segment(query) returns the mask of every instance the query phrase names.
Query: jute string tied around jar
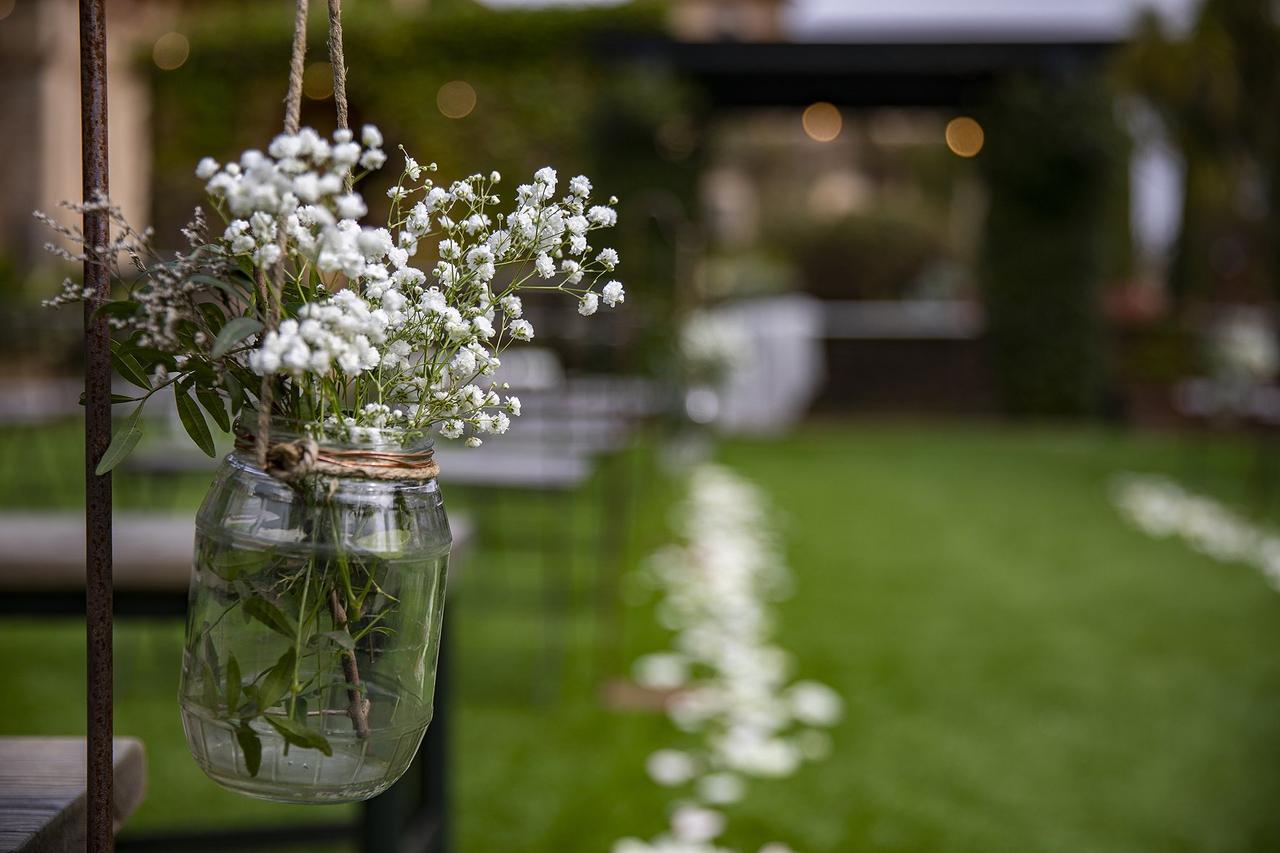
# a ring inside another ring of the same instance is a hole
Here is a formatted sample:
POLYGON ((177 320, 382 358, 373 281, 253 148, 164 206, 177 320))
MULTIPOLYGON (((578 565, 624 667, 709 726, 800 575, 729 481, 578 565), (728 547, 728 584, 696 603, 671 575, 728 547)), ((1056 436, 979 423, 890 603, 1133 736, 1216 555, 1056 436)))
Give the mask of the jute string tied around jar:
MULTIPOLYGON (((294 482, 310 475, 381 480, 426 482, 438 478, 439 468, 432 449, 401 452, 393 452, 354 448, 333 448, 323 446, 313 438, 303 437, 294 440, 266 443, 266 460, 264 470, 272 476, 286 482, 294 482)), ((236 445, 239 450, 254 450, 258 445, 253 437, 246 433, 238 433, 236 445)))

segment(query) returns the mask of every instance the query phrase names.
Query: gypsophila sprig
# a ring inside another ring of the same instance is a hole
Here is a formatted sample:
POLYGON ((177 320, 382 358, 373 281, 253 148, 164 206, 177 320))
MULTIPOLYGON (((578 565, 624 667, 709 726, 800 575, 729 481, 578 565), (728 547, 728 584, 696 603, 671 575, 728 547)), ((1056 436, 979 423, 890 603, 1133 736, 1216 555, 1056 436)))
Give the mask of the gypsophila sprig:
MULTIPOLYGON (((142 388, 139 406, 164 385, 174 384, 181 395, 191 389, 219 425, 257 406, 258 376, 274 381, 273 414, 356 439, 379 440, 387 427, 417 433, 435 427, 441 435, 479 446, 483 434, 505 433, 520 404, 491 380, 507 347, 534 339, 536 331, 524 314, 521 294, 537 291, 563 294, 570 309, 587 316, 625 302, 624 286, 615 278, 621 258, 611 247, 592 244, 597 232, 617 224, 616 199, 594 204, 588 178, 574 176, 561 194, 557 172, 544 166, 503 205, 498 172, 437 183, 435 163, 424 165, 404 151, 400 178, 387 193, 391 211, 384 228, 361 223, 369 208, 355 185, 387 162, 381 132, 369 124, 358 134, 340 129, 328 140, 310 128, 276 137, 265 151, 250 150, 226 165, 206 156, 195 169, 221 222, 210 239, 201 212, 186 231, 192 249, 165 261, 147 249, 149 235, 136 233, 113 211, 118 240, 109 247, 84 247, 75 230, 55 225, 62 235, 107 264, 125 254, 130 269, 115 269, 129 293, 105 308, 118 335, 117 369, 142 388)), ((70 281, 54 303, 81 301, 84 292, 70 281)), ((84 257, 54 248, 69 259, 84 257)))

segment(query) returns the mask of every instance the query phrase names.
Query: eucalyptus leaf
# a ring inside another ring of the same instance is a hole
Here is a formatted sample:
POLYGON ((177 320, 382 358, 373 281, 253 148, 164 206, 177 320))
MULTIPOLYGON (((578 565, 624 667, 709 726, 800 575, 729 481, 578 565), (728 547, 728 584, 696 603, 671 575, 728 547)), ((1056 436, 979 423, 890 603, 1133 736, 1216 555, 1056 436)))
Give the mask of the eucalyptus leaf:
POLYGON ((211 415, 218 426, 224 432, 230 432, 230 422, 224 402, 216 390, 206 387, 196 388, 196 396, 207 412, 211 415))
POLYGON ((223 357, 240 341, 262 330, 264 325, 257 319, 250 317, 239 317, 229 320, 218 334, 216 338, 210 353, 211 358, 217 359, 223 357))
POLYGON ((247 722, 242 721, 236 729, 236 738, 243 753, 247 770, 252 777, 256 777, 260 769, 262 752, 262 745, 258 734, 251 728, 247 722))
POLYGON ((225 311, 220 304, 213 302, 203 302, 199 304, 198 309, 211 329, 216 335, 224 326, 227 319, 225 311))
POLYGON ((149 378, 136 359, 126 352, 122 352, 117 347, 112 354, 112 362, 118 374, 127 381, 145 390, 152 390, 152 384, 149 378))
POLYGON ((214 457, 216 452, 211 432, 199 407, 191 396, 186 388, 180 387, 175 387, 174 394, 178 415, 188 434, 200 449, 208 456, 214 457))
POLYGON ((140 416, 143 408, 141 403, 113 435, 109 445, 95 468, 95 474, 100 475, 108 473, 122 462, 132 451, 142 436, 140 416))
MULTIPOLYGON (((128 395, 113 393, 111 395, 111 404, 115 405, 121 403, 137 401, 140 398, 128 395)), ((82 406, 86 405, 86 396, 85 392, 81 392, 77 403, 82 406)))
POLYGON ((317 749, 327 756, 332 756, 332 747, 324 736, 291 718, 271 715, 265 715, 264 719, 278 731, 288 743, 304 748, 312 748, 317 749))
POLYGON ((215 288, 234 298, 240 298, 248 293, 250 286, 247 281, 237 287, 235 283, 220 279, 204 274, 197 274, 190 277, 189 281, 207 285, 215 288))

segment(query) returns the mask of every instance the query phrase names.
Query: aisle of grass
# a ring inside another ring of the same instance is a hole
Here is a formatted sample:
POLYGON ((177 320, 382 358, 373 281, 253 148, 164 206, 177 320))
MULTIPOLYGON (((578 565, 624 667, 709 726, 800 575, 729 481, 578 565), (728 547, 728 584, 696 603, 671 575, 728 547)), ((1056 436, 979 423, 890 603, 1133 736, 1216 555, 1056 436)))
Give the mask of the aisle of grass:
MULTIPOLYGON (((747 853, 776 838, 808 853, 827 851, 1258 851, 1280 848, 1280 658, 1280 598, 1246 567, 1216 564, 1173 543, 1149 540, 1124 525, 1106 500, 1111 475, 1128 468, 1198 475, 1201 489, 1238 499, 1238 451, 1226 448, 1200 467, 1187 464, 1179 444, 1083 430, 834 425, 809 428, 788 441, 730 443, 721 456, 765 486, 776 500, 797 588, 779 610, 779 633, 800 674, 829 681, 850 703, 831 758, 783 781, 753 783, 748 800, 732 810, 727 844, 747 853)), ((546 621, 538 615, 540 564, 518 554, 488 552, 471 562, 452 609, 458 680, 453 764, 459 851, 604 851, 619 835, 651 835, 661 827, 666 796, 643 777, 643 757, 672 737, 663 720, 650 714, 611 712, 599 704, 589 596, 562 623, 569 643, 558 700, 536 704, 534 686, 549 676, 541 655, 546 621)), ((203 779, 185 754, 174 708, 179 628, 126 622, 118 628, 118 731, 148 740, 153 786, 135 827, 306 817, 318 813, 262 804, 224 794, 203 779)), ((0 708, 0 733, 70 732, 82 728, 82 640, 77 625, 0 622, 9 698, 0 708)), ((656 649, 663 640, 643 607, 628 616, 628 653, 656 649)), ((647 500, 640 529, 648 545, 660 540, 667 502, 659 489, 647 500)), ((13 507, 29 496, 4 473, 2 502, 13 507)), ((503 510, 516 526, 525 514, 517 504, 503 510)), ((125 486, 127 502, 148 500, 125 486)))

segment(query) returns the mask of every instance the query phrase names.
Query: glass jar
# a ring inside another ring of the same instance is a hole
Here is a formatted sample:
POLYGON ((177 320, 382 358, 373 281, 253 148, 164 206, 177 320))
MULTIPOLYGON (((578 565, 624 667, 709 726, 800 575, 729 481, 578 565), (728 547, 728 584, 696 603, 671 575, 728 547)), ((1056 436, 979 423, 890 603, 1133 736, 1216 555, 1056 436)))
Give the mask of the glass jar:
MULTIPOLYGON (((259 468, 249 435, 224 459, 198 514, 180 693, 181 713, 189 749, 203 771, 222 786, 256 797, 291 803, 330 803, 368 799, 389 787, 408 769, 431 718, 451 537, 438 482, 312 474, 285 481, 259 468)), ((431 449, 427 438, 407 441, 385 430, 378 445, 322 442, 323 451, 377 450, 386 462, 431 449)), ((271 431, 272 443, 296 440, 299 434, 278 423, 271 431)))

